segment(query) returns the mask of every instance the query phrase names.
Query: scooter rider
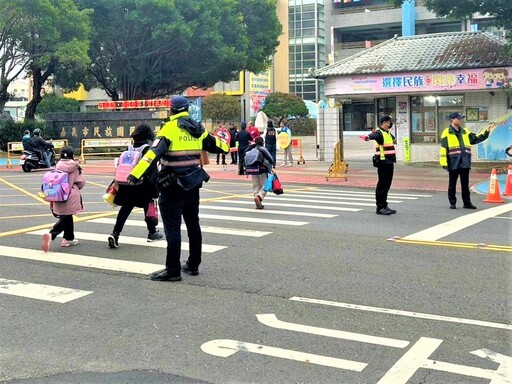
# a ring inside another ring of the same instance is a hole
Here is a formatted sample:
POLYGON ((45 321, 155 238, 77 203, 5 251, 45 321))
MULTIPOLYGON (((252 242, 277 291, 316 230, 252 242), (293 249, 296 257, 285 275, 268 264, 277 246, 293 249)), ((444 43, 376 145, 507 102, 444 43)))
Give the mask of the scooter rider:
POLYGON ((37 128, 33 131, 33 135, 32 142, 34 150, 35 151, 40 153, 46 164, 47 168, 51 168, 51 154, 47 150, 54 147, 52 143, 44 140, 41 136, 41 130, 37 128))

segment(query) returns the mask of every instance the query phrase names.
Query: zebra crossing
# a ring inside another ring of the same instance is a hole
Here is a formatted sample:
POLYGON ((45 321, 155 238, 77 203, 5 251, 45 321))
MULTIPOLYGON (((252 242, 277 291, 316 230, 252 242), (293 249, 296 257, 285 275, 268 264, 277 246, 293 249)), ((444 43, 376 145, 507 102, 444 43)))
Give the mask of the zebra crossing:
MULTIPOLYGON (((364 210, 374 210, 375 205, 373 192, 327 189, 318 189, 287 191, 286 196, 267 195, 264 200, 265 210, 255 210, 252 199, 238 196, 232 199, 209 201, 201 204, 200 211, 201 228, 204 234, 214 234, 215 244, 203 243, 203 253, 208 254, 225 251, 229 248, 227 238, 242 237, 250 241, 272 235, 274 231, 284 227, 295 228, 306 226, 313 220, 334 220, 342 213, 358 213, 364 210), (264 229, 253 229, 256 226, 264 229)), ((3 258, 19 259, 63 265, 90 268, 96 270, 120 272, 141 275, 146 275, 162 268, 161 264, 71 253, 67 251, 88 253, 87 248, 82 245, 89 243, 102 243, 106 245, 106 237, 115 223, 115 217, 99 217, 87 221, 76 226, 93 230, 75 231, 75 237, 81 241, 79 246, 61 251, 44 253, 38 250, 0 245, 0 266, 3 258)), ((64 303, 90 296, 93 291, 47 285, 15 280, 0 275, 0 294, 4 294, 59 303, 64 303)), ((122 235, 122 245, 133 247, 145 247, 149 252, 161 250, 167 246, 166 241, 147 242, 146 237, 122 235)), ((402 203, 432 196, 427 194, 391 193, 388 201, 395 206, 402 203)), ((127 220, 124 228, 143 228, 139 233, 144 233, 145 224, 140 213, 133 212, 132 219, 127 220)), ((47 230, 28 231, 23 235, 34 239, 47 232, 47 230)), ((188 241, 184 235, 182 251, 189 251, 188 241)), ((182 224, 181 230, 186 232, 186 227, 182 224)))

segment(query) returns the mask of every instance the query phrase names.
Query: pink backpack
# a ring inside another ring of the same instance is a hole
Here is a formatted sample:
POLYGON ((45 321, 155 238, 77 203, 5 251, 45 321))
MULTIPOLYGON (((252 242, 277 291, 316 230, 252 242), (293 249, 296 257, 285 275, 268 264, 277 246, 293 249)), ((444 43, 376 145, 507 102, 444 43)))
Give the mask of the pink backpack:
POLYGON ((134 150, 133 146, 129 146, 128 150, 124 151, 119 157, 118 164, 115 171, 115 175, 114 180, 120 184, 127 184, 127 178, 130 173, 140 160, 142 157, 142 151, 150 145, 145 144, 135 149, 134 150))
POLYGON ((43 177, 43 182, 41 188, 41 190, 44 196, 44 200, 48 202, 66 202, 69 197, 71 188, 69 184, 68 177, 68 173, 58 170, 52 170, 45 173, 43 177))

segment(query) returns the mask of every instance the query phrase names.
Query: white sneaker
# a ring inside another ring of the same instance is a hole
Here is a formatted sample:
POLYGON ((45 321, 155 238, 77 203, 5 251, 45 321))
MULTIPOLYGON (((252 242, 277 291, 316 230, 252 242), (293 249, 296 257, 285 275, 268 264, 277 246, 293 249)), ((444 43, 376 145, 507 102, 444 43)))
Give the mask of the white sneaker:
POLYGON ((63 239, 61 243, 62 248, 63 247, 76 246, 79 242, 79 241, 75 239, 73 240, 69 240, 63 239))
POLYGON ((288 163, 284 162, 279 166, 284 167, 282 166, 287 166, 287 164, 288 163))

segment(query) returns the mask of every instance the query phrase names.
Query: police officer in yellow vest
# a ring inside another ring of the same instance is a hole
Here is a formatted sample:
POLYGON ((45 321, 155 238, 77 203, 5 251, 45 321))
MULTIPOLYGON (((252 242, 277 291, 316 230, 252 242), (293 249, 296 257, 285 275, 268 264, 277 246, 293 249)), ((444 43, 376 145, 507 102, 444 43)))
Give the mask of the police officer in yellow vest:
POLYGON ((389 207, 387 201, 388 193, 392 183, 394 168, 394 163, 396 163, 396 153, 395 149, 396 139, 389 131, 393 125, 392 117, 388 115, 383 115, 380 120, 380 127, 365 137, 366 141, 371 140, 375 140, 375 147, 374 164, 377 168, 378 176, 378 181, 375 192, 376 200, 376 214, 387 215, 395 214, 397 211, 389 207))
POLYGON ((451 209, 456 209, 456 186, 458 177, 460 176, 461 192, 463 203, 463 208, 470 209, 477 209, 472 203, 470 198, 469 183, 469 174, 471 166, 471 145, 481 142, 487 139, 490 131, 490 126, 481 134, 477 135, 473 133, 468 129, 462 127, 464 116, 458 112, 453 112, 449 116, 451 122, 450 126, 443 131, 441 136, 440 165, 449 172, 448 197, 451 209))
POLYGON ((202 244, 202 236, 199 220, 199 190, 204 182, 208 182, 209 176, 200 165, 201 150, 205 150, 212 153, 226 153, 230 150, 228 144, 208 133, 201 124, 192 119, 188 114, 189 102, 185 97, 177 96, 171 98, 171 116, 169 121, 163 126, 152 145, 141 160, 134 168, 128 177, 128 181, 133 183, 142 177, 152 163, 161 160, 161 169, 159 173, 158 186, 160 193, 159 202, 160 210, 167 242, 166 268, 149 275, 150 280, 163 281, 180 281, 182 271, 190 275, 199 275, 198 268, 201 262, 202 244), (189 258, 182 266, 180 261, 181 247, 181 219, 182 215, 187 228, 189 240, 189 258))

